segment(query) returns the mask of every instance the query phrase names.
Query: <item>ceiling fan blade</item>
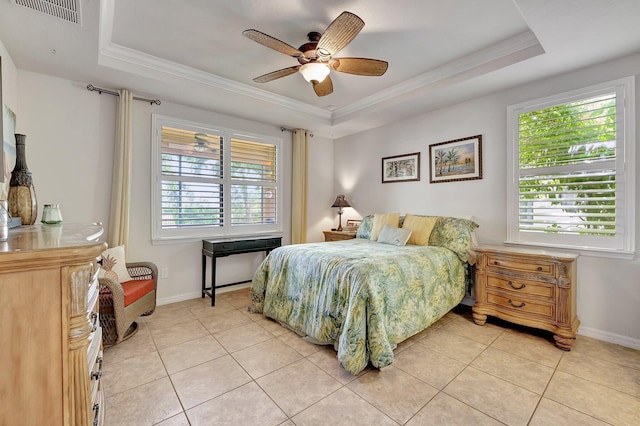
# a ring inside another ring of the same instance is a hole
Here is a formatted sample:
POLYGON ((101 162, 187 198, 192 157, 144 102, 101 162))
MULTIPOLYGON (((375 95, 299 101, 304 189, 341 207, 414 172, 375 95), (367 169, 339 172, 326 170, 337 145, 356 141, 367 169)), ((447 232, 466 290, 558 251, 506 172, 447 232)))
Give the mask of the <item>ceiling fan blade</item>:
POLYGON ((330 56, 336 53, 345 47, 361 31, 364 26, 364 21, 355 14, 345 11, 334 20, 327 28, 322 35, 317 45, 317 51, 320 56, 330 56))
POLYGON ((282 41, 266 34, 261 32, 254 29, 249 29, 244 31, 243 30, 243 35, 248 38, 256 42, 272 49, 281 53, 294 57, 303 57, 304 55, 301 51, 282 41))
POLYGON ((263 83, 287 76, 297 72, 301 65, 291 67, 282 69, 265 74, 260 76, 253 79, 253 81, 259 83, 263 83))
POLYGON ((380 76, 384 74, 388 67, 388 62, 376 59, 362 58, 332 58, 329 62, 330 68, 340 72, 359 75, 370 76, 380 76))
POLYGON ((315 93, 320 97, 328 95, 333 92, 333 85, 330 76, 327 76, 322 82, 318 82, 314 80, 312 82, 315 93))

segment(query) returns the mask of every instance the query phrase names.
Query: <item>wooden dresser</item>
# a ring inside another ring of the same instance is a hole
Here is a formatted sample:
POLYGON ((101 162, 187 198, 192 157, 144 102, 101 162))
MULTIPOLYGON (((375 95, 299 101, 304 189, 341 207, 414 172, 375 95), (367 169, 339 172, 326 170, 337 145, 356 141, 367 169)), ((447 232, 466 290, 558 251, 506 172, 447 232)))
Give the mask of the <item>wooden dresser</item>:
POLYGON ((570 350, 580 322, 576 314, 576 268, 578 255, 561 252, 502 246, 481 246, 474 249, 476 257, 476 300, 473 310, 474 321, 479 325, 484 325, 488 315, 525 326, 552 331, 557 346, 564 350, 570 350))
POLYGON ((97 259, 106 248, 106 244, 98 241, 103 232, 102 226, 65 224, 25 226, 10 230, 8 242, 0 242, 0 356, 0 425, 71 425, 82 426, 103 424, 103 396, 100 383, 102 360, 102 341, 98 315, 99 305, 98 300, 97 259))
POLYGON ((323 231, 325 239, 325 242, 334 241, 346 240, 355 238, 356 234, 356 231, 323 231))

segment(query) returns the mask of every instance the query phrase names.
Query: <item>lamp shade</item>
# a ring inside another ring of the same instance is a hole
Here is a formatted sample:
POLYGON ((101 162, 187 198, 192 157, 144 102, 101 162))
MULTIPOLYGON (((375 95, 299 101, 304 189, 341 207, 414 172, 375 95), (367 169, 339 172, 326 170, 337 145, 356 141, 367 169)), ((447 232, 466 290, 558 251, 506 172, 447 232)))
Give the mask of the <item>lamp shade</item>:
POLYGON ((346 200, 344 195, 338 195, 336 199, 331 207, 337 207, 341 208, 346 207, 351 207, 347 200, 346 200))
POLYGON ((319 83, 323 81, 327 76, 331 72, 326 64, 312 62, 302 65, 299 69, 299 71, 303 76, 307 82, 317 81, 319 83))

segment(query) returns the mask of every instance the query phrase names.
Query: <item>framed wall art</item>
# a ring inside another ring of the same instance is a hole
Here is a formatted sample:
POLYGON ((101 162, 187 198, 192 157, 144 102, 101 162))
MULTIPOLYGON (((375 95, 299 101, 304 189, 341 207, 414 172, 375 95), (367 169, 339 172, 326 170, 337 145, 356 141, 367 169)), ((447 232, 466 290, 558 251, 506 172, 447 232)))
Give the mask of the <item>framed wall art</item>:
POLYGON ((429 145, 430 173, 430 183, 436 183, 466 180, 482 179, 482 134, 473 136, 429 145))
POLYGON ((349 219, 348 218, 346 225, 345 230, 352 231, 356 231, 360 225, 362 221, 363 220, 349 219))
POLYGON ((395 156, 382 158, 382 183, 413 181, 420 181, 420 152, 395 156))

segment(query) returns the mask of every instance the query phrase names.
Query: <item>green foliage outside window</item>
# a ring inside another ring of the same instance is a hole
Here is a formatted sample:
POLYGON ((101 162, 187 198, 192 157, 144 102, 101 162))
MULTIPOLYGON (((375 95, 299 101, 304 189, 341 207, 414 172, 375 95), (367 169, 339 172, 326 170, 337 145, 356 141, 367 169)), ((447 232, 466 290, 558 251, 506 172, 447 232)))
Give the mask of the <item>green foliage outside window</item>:
POLYGON ((595 235, 614 235, 616 219, 615 192, 616 188, 615 169, 610 163, 616 159, 616 98, 614 94, 564 104, 525 113, 519 114, 519 158, 520 180, 519 189, 520 229, 553 233, 565 232, 595 235))

